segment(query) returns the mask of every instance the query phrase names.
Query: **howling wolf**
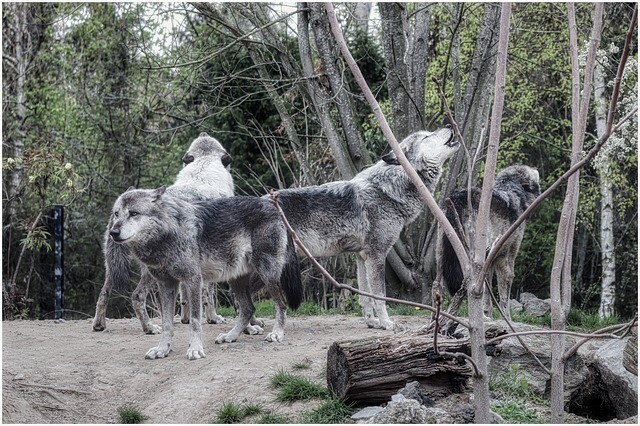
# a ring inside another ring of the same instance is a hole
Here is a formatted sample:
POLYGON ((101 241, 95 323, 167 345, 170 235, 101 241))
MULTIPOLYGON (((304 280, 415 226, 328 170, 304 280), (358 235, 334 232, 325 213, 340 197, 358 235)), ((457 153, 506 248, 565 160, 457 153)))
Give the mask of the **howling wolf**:
MULTIPOLYGON (((282 340, 287 304, 295 310, 302 300, 301 276, 294 244, 272 204, 266 200, 254 197, 235 197, 189 202, 166 192, 162 187, 154 190, 141 190, 131 189, 122 194, 115 202, 109 222, 109 237, 115 245, 124 247, 140 262, 144 264, 149 274, 158 281, 162 321, 162 340, 146 353, 146 358, 153 359, 166 357, 170 351, 173 332, 173 321, 178 284, 182 285, 188 306, 191 337, 187 354, 189 360, 205 357, 202 341, 201 312, 201 282, 220 282, 251 274, 265 284, 276 304, 276 322, 267 340, 282 340)), ((245 329, 254 312, 241 306, 236 326, 232 331, 236 337, 245 329)), ((115 255, 124 251, 113 251, 115 255)), ((127 271, 119 270, 121 275, 127 271)))
MULTIPOLYGON (((412 222, 424 208, 416 189, 392 151, 374 165, 355 176, 352 180, 328 183, 323 185, 278 191, 278 200, 288 220, 302 242, 315 257, 332 256, 347 252, 357 252, 357 276, 359 289, 381 296, 385 296, 385 258, 391 247, 398 239, 404 226, 412 222)), ((455 154, 459 146, 451 126, 447 126, 434 132, 421 131, 410 135, 399 144, 405 155, 429 190, 433 191, 440 177, 444 162, 455 154)), ((365 297, 359 297, 367 326, 392 330, 394 326, 387 313, 385 302, 365 297)), ((235 297, 244 297, 243 306, 251 304, 246 293, 234 290, 235 297)))
MULTIPOLYGON (((191 201, 211 199, 223 197, 230 197, 234 195, 233 179, 229 171, 229 165, 232 159, 219 141, 203 132, 192 143, 182 159, 184 166, 178 174, 175 183, 167 188, 167 193, 185 201, 191 201)), ((95 315, 92 325, 94 331, 103 331, 106 326, 106 312, 109 296, 115 282, 124 283, 118 273, 125 270, 128 277, 130 261, 130 256, 115 254, 116 251, 126 251, 126 246, 116 246, 106 230, 105 237, 105 253, 106 279, 97 302, 95 315), (119 260, 123 260, 123 264, 113 264, 119 260)), ((149 292, 154 288, 156 281, 148 272, 144 266, 141 266, 141 278, 132 295, 133 306, 137 317, 140 321, 143 331, 148 334, 159 334, 163 329, 151 322, 146 309, 146 298, 149 292)), ((223 318, 215 313, 215 289, 212 282, 203 287, 203 294, 206 318, 209 323, 217 323, 224 322, 223 318)), ((187 322, 188 314, 183 308, 183 322, 187 322)))
MULTIPOLYGON (((540 194, 539 175, 537 170, 528 166, 520 165, 506 168, 497 175, 493 186, 487 242, 490 245, 506 231, 540 194)), ((504 244, 494 262, 493 268, 488 277, 490 282, 495 271, 498 284, 500 307, 510 319, 510 312, 507 308, 514 276, 514 264, 525 230, 524 222, 504 244)), ((443 285, 451 294, 455 294, 462 286, 463 274, 458 260, 449 240, 439 228, 436 249, 436 286, 443 285)), ((465 234, 469 235, 469 224, 468 191, 464 189, 453 190, 449 197, 454 205, 460 221, 465 228, 465 234)), ((481 189, 474 187, 471 191, 471 200, 474 211, 478 210, 481 189)), ((456 225, 456 213, 448 205, 444 214, 459 234, 456 225)), ((491 317, 491 299, 485 292, 485 315, 491 317)))

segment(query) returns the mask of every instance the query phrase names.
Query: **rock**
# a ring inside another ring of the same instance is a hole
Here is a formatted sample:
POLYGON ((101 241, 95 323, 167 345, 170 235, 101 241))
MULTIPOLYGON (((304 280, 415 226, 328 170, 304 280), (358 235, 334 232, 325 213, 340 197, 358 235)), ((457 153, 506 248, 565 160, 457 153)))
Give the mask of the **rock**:
POLYGON ((372 424, 420 424, 429 423, 427 420, 428 409, 422 405, 417 401, 413 399, 406 399, 401 402, 389 402, 384 410, 375 415, 365 423, 372 424))
MULTIPOLYGON (((534 393, 538 395, 545 395, 550 388, 550 377, 533 358, 529 352, 523 348, 517 338, 512 337, 502 341, 501 345, 502 351, 499 357, 489 357, 489 372, 492 377, 499 379, 504 376, 508 380, 514 379, 514 374, 520 374, 534 393)), ((575 354, 567 361, 565 369, 565 399, 569 400, 574 393, 579 389, 589 374, 588 368, 580 355, 575 354)), ((520 336, 522 340, 543 364, 549 368, 551 363, 551 347, 549 335, 533 335, 520 336)), ((529 331, 540 330, 540 328, 526 324, 514 323, 516 331, 529 331)), ((566 343, 567 348, 573 345, 576 340, 567 336, 566 343)), ((498 321, 496 325, 507 325, 502 321, 498 321)), ((494 323, 486 323, 486 327, 494 323)))
POLYGON ((524 311, 524 305, 518 301, 514 299, 510 299, 512 300, 509 300, 509 308, 512 313, 520 313, 524 311))
POLYGON ((629 338, 620 340, 615 340, 608 342, 604 345, 595 353, 594 360, 594 366, 598 371, 607 393, 614 403, 613 406, 617 419, 624 419, 638 415, 638 385, 637 376, 627 370, 623 365, 623 354, 629 338))
POLYGON ((635 327, 630 330, 630 337, 625 347, 623 357, 623 364, 626 369, 633 374, 637 376, 638 374, 638 359, 637 354, 638 350, 637 327, 635 327))
POLYGON ((550 313, 550 299, 541 300, 531 293, 525 293, 520 294, 520 301, 523 306, 523 311, 528 314, 533 316, 538 317, 544 316, 550 313))
POLYGON ((433 406, 433 400, 428 396, 424 394, 421 386, 418 381, 413 381, 406 384, 404 388, 400 389, 396 395, 401 395, 408 399, 412 399, 416 400, 427 407, 433 406))
POLYGON ((351 416, 351 419, 356 420, 365 420, 370 418, 374 416, 380 412, 384 410, 384 408, 383 407, 375 406, 369 406, 371 407, 366 407, 351 416))

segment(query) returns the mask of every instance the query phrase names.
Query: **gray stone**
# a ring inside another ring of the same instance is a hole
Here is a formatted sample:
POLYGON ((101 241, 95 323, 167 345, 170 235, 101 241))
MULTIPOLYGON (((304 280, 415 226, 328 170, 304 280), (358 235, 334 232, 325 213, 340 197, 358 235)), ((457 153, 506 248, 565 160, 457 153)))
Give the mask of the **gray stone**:
POLYGON ((415 400, 411 399, 406 399, 401 402, 389 402, 383 410, 365 422, 371 424, 422 424, 427 423, 427 415, 428 409, 415 400))
POLYGON ((603 345, 594 355, 594 367, 599 371, 601 379, 608 392, 610 398, 614 403, 613 405, 618 419, 625 419, 638 414, 638 380, 636 376, 623 367, 623 354, 628 338, 618 340, 613 340, 603 345))
POLYGON ((512 313, 519 313, 524 311, 524 305, 516 300, 515 299, 511 299, 510 301, 509 299, 509 309, 510 309, 512 313))
POLYGON ((550 299, 541 300, 531 293, 525 293, 520 294, 520 301, 523 306, 523 311, 528 314, 533 316, 540 317, 549 314, 551 309, 550 306, 550 299))
POLYGON ((351 416, 351 419, 356 420, 365 420, 370 418, 382 411, 384 410, 384 408, 379 406, 369 406, 371 407, 366 407, 351 416))

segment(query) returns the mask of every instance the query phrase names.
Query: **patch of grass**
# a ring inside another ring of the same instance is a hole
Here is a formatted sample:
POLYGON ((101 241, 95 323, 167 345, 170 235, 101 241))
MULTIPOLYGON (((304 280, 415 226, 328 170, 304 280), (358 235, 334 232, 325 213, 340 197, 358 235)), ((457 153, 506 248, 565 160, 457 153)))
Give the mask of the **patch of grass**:
POLYGON ((504 419, 505 423, 518 424, 537 424, 546 423, 546 421, 538 416, 534 411, 526 406, 525 400, 519 399, 512 399, 510 400, 492 405, 492 410, 498 414, 504 419))
POLYGON ((300 423, 321 424, 327 424, 344 423, 344 420, 355 412, 355 410, 352 405, 346 403, 341 399, 331 395, 324 403, 314 410, 304 415, 300 423))
POLYGON ((316 384, 312 382, 308 379, 300 376, 290 374, 283 371, 278 371, 272 378, 271 385, 278 389, 276 400, 283 402, 290 402, 315 398, 323 398, 329 396, 329 392, 327 388, 316 384))
POLYGON ((327 311, 323 310, 321 306, 315 303, 309 301, 305 301, 295 310, 289 310, 286 312, 292 316, 311 316, 322 315, 327 313, 327 311))
POLYGON ((238 422, 243 418, 242 413, 241 407, 232 402, 224 402, 222 406, 219 410, 214 421, 216 423, 229 424, 238 422))
POLYGON ((241 422, 246 417, 263 413, 264 409, 259 404, 252 404, 238 405, 232 402, 224 402, 222 407, 219 410, 213 423, 229 424, 241 422))
POLYGON ((126 406, 118 409, 118 413, 119 423, 126 424, 135 424, 142 423, 146 418, 137 407, 133 406, 126 406))
POLYGON ((507 398, 519 398, 531 401, 539 405, 548 405, 548 402, 534 393, 529 384, 530 378, 529 373, 523 370, 517 365, 511 365, 508 371, 496 376, 492 376, 489 381, 489 389, 507 398))
POLYGON ((531 325, 546 327, 551 327, 551 318, 550 313, 540 317, 531 315, 523 312, 512 312, 512 321, 517 322, 525 323, 531 325))
POLYGON ((306 358, 301 361, 293 364, 292 367, 295 370, 305 370, 310 369, 312 362, 309 358, 306 358))
POLYGON ((288 417, 271 413, 264 413, 257 422, 259 424, 282 424, 291 423, 291 421, 288 417))
POLYGON ((569 330, 581 332, 590 332, 609 326, 624 323, 625 321, 616 316, 608 317, 610 318, 601 319, 596 311, 586 311, 571 309, 567 319, 567 329, 569 330))

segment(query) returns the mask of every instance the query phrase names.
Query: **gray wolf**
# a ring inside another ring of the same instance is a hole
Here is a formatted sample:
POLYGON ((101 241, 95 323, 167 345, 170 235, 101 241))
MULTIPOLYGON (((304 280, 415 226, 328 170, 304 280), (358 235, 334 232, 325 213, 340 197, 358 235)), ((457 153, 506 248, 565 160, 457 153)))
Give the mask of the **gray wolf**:
MULTIPOLYGON (((528 166, 521 165, 507 167, 496 176, 492 192, 489 226, 487 232, 487 242, 489 246, 506 231, 540 194, 539 175, 537 170, 528 166)), ((495 271, 499 295, 499 304, 509 319, 511 314, 507 308, 514 276, 514 263, 526 229, 524 222, 511 236, 502 247, 488 276, 490 282, 495 271)), ((442 285, 453 295, 462 287, 463 274, 459 262, 450 242, 439 228, 436 246, 436 272, 435 287, 442 285)), ((453 191, 449 196, 466 234, 470 235, 468 192, 465 188, 453 191)), ((478 210, 481 188, 471 188, 471 201, 474 212, 478 210)), ((449 204, 444 212, 459 236, 460 232, 456 225, 456 214, 449 204)), ((491 317, 491 299, 485 291, 484 308, 486 316, 491 317)))
MULTIPOLYGON (((385 296, 385 259, 392 245, 397 241, 403 228, 417 217, 424 207, 417 190, 393 153, 391 152, 374 165, 364 170, 349 181, 337 181, 318 186, 278 190, 278 201, 292 227, 304 245, 317 257, 332 256, 347 252, 357 252, 357 276, 359 289, 381 296, 385 296)), ((433 192, 442 172, 443 165, 460 147, 449 124, 434 132, 421 131, 410 135, 399 144, 403 152, 429 190, 433 192)), ((367 326, 392 330, 395 326, 388 315, 384 301, 361 297, 360 301, 367 326)), ((250 304, 245 293, 243 305, 250 304)))
MULTIPOLYGON (((192 143, 182 159, 184 166, 176 177, 175 183, 167 188, 166 193, 185 201, 191 201, 211 199, 223 197, 230 197, 234 195, 234 184, 229 169, 232 158, 218 141, 203 131, 192 143)), ((111 239, 108 228, 105 234, 105 254, 106 278, 97 302, 96 311, 92 325, 94 331, 103 331, 106 326, 106 312, 109 296, 115 282, 122 282, 121 278, 117 275, 119 271, 128 271, 128 258, 117 255, 115 251, 126 250, 125 246, 116 246, 111 239), (120 259, 127 263, 122 265, 113 263, 120 259)), ((161 327, 152 323, 146 309, 146 299, 148 294, 156 285, 156 281, 142 264, 141 271, 141 278, 136 288, 132 294, 133 307, 137 317, 140 321, 143 331, 148 334, 157 334, 161 332, 161 327)), ((221 323, 225 320, 215 312, 215 290, 214 283, 209 283, 203 287, 203 296, 207 323, 221 323)), ((185 305, 181 302, 182 308, 182 322, 187 322, 189 315, 185 305)))
MULTIPOLYGON (((273 341, 282 341, 287 304, 295 310, 302 300, 301 278, 295 246, 272 204, 262 198, 240 196, 189 202, 167 192, 163 186, 153 190, 129 189, 115 201, 109 223, 109 235, 114 244, 125 247, 140 262, 145 265, 150 275, 157 280, 161 304, 162 336, 160 343, 148 351, 144 357, 151 359, 162 358, 168 355, 171 348, 176 297, 179 283, 183 284, 183 291, 190 314, 190 340, 187 356, 190 360, 205 357, 202 340, 201 311, 201 283, 226 281, 253 273, 269 290, 276 306, 276 320, 272 331, 265 339, 273 341)), ((233 330, 218 339, 234 339, 246 328, 253 314, 251 307, 241 306, 238 319, 233 330)))

